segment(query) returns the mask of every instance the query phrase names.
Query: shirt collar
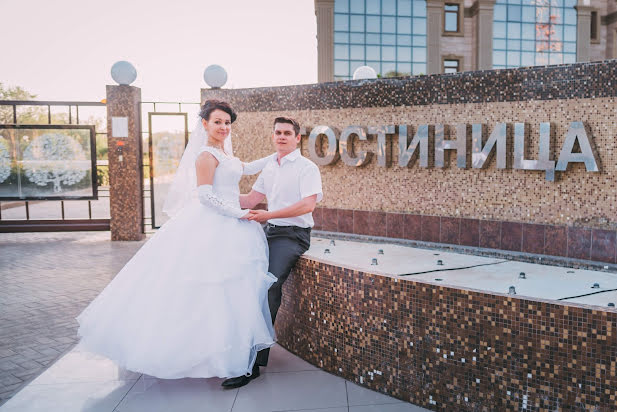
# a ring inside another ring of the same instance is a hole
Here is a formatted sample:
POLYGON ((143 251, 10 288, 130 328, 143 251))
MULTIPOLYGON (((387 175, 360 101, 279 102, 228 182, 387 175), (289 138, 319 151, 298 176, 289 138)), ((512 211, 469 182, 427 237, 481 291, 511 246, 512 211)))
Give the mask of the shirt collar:
MULTIPOLYGON (((293 151, 285 156, 281 159, 281 165, 285 162, 290 162, 294 161, 301 156, 300 149, 298 148, 293 151)), ((277 156, 275 153, 274 160, 277 161, 277 156)))

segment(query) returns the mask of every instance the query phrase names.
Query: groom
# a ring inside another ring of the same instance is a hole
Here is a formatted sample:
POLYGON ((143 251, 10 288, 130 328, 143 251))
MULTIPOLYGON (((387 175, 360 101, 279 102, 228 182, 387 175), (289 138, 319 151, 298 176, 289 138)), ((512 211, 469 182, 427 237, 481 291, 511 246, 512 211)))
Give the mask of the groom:
MULTIPOLYGON (((276 149, 276 156, 265 166, 249 194, 240 195, 240 204, 243 209, 252 209, 267 197, 268 203, 268 211, 260 210, 252 210, 250 219, 262 223, 268 222, 265 229, 269 247, 269 270, 278 280, 270 287, 268 295, 269 305, 273 325, 281 303, 282 286, 299 257, 309 248, 311 228, 314 224, 312 213, 316 205, 322 198, 321 176, 318 167, 311 161, 301 155, 298 145, 301 139, 299 124, 294 119, 287 117, 277 117, 274 122, 272 140, 276 149)), ((268 366, 269 348, 259 352, 251 375, 232 378, 223 381, 222 386, 226 388, 235 388, 243 386, 259 376, 259 366, 268 366)))

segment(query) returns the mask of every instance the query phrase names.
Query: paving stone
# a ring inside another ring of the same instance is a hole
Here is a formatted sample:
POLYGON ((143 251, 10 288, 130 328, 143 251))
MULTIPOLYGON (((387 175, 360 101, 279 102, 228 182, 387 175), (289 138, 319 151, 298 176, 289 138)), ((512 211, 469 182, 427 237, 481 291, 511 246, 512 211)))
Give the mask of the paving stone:
POLYGON ((0 384, 6 386, 16 384, 23 382, 23 379, 21 379, 10 374, 7 374, 0 378, 0 384))
POLYGON ((109 232, 71 232, 67 233, 20 233, 0 234, 0 322, 0 405, 6 401, 26 383, 41 373, 59 357, 71 348, 78 340, 76 332, 78 325, 75 318, 106 285, 145 242, 111 242, 109 232))

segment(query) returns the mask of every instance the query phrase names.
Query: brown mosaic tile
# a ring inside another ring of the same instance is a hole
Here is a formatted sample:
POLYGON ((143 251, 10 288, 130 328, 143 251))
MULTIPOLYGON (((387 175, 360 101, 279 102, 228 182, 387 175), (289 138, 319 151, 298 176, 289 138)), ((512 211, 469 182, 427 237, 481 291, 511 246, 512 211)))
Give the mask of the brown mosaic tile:
POLYGON ((568 241, 567 228, 562 226, 545 226, 545 235, 544 254, 548 255, 559 256, 568 256, 568 247, 567 243, 568 241))
POLYGON ((617 248, 616 231, 601 230, 595 229, 592 232, 591 260, 606 262, 611 263, 616 263, 616 250, 617 248))
POLYGON ((141 89, 130 86, 107 86, 107 120, 108 142, 110 153, 114 153, 119 142, 122 142, 123 153, 123 159, 121 163, 118 156, 109 154, 110 201, 110 224, 112 240, 140 240, 144 238, 143 202, 143 180, 141 163, 142 155, 140 120, 140 113, 141 89), (118 138, 113 136, 111 126, 113 117, 128 117, 128 138, 118 138))
POLYGON ((421 220, 421 215, 407 214, 404 216, 405 224, 405 238, 411 240, 420 240, 422 237, 421 227, 422 229, 421 220))
POLYGON ((505 250, 518 251, 522 251, 522 224, 514 222, 502 222, 501 229, 501 243, 500 248, 505 250))
POLYGON ((387 213, 386 216, 387 236, 393 238, 398 238, 400 239, 405 238, 405 214, 395 213, 387 213))
POLYGON ((315 110, 351 108, 460 104, 477 103, 512 102, 536 100, 613 97, 617 95, 617 91, 606 85, 607 79, 617 79, 617 64, 613 59, 601 62, 588 62, 574 64, 530 67, 501 70, 487 70, 444 75, 416 76, 406 78, 366 80, 246 89, 201 89, 202 102, 208 99, 222 99, 228 101, 240 112, 298 110, 315 110), (567 80, 568 88, 562 85, 567 80))
POLYGON ((542 254, 544 253, 544 247, 545 225, 526 224, 522 224, 522 234, 523 238, 522 245, 522 251, 527 253, 542 254))
MULTIPOLYGON (((541 172, 496 168, 494 159, 483 169, 472 168, 468 159, 467 169, 458 169, 451 150, 448 168, 434 168, 434 146, 429 149, 429 166, 423 169, 415 158, 409 167, 398 167, 397 134, 386 136, 387 167, 379 166, 375 158, 361 168, 348 166, 342 160, 319 168, 322 175, 324 198, 319 207, 326 209, 357 210, 452 218, 461 216, 483 222, 515 222, 519 224, 546 225, 544 251, 553 255, 568 255, 567 234, 562 242, 561 230, 548 228, 574 226, 587 229, 615 230, 617 223, 614 207, 617 202, 615 189, 617 153, 614 149, 617 124, 609 120, 617 117, 617 91, 604 86, 616 82, 617 60, 570 65, 494 71, 359 82, 340 82, 328 84, 242 90, 204 90, 203 96, 224 98, 237 106, 240 115, 233 128, 238 158, 252 160, 272 152, 270 136, 273 118, 279 115, 294 116, 307 129, 324 124, 338 130, 354 123, 365 127, 379 125, 407 125, 412 135, 420 125, 446 124, 450 130, 458 123, 484 124, 487 138, 498 123, 526 122, 528 126, 527 145, 530 150, 529 159, 536 158, 541 123, 550 121, 552 137, 551 158, 558 158, 571 122, 584 121, 590 142, 596 149, 601 173, 587 173, 582 164, 571 164, 566 172, 557 172, 556 182, 547 182, 541 172)), ((510 244, 508 230, 495 235, 493 223, 479 223, 477 242, 474 232, 460 231, 459 243, 501 249, 539 251, 540 239, 522 230, 521 241, 510 244)), ((422 225, 405 224, 404 238, 423 240, 422 225)), ((357 144, 360 150, 376 153, 375 139, 357 144)), ((253 178, 245 177, 241 180, 242 193, 248 192, 253 178)), ((302 139, 302 154, 308 155, 307 136, 302 139)), ((513 160, 512 149, 507 147, 507 161, 510 166, 513 160)), ((345 233, 353 233, 353 226, 346 221, 345 233)), ((467 148, 471 155, 471 135, 467 148)), ((327 227, 325 214, 321 226, 327 227)))
POLYGON ((327 231, 334 231, 334 232, 338 231, 338 209, 322 208, 322 230, 327 231))
POLYGON ((461 219, 460 240, 460 245, 471 246, 479 246, 479 228, 480 224, 479 220, 475 219, 461 219))
POLYGON ((501 221, 490 221, 480 220, 480 239, 479 246, 485 248, 490 248, 499 249, 501 246, 501 221))
POLYGON ((386 221, 386 214, 382 212, 368 212, 361 210, 353 210, 353 223, 354 233, 358 235, 379 236, 385 237, 387 232, 386 221))
POLYGON ((371 212, 366 211, 362 211, 354 210, 353 213, 353 229, 355 234, 367 235, 371 235, 371 226, 369 221, 369 217, 371 212))
POLYGON ((353 210, 344 210, 341 209, 337 210, 338 218, 338 231, 345 233, 354 233, 354 227, 353 210))
MULTIPOLYGON (((489 134, 498 122, 515 122, 524 119, 529 125, 528 145, 531 149, 537 147, 539 136, 539 124, 549 119, 554 123, 555 149, 550 156, 557 157, 564 140, 571 120, 582 120, 589 129, 590 142, 597 148, 598 159, 603 167, 602 176, 587 172, 581 165, 571 165, 566 172, 558 172, 557 182, 547 183, 540 172, 495 169, 494 161, 484 169, 457 169, 452 155, 449 168, 437 169, 432 166, 434 152, 429 151, 429 168, 421 168, 415 160, 411 167, 398 167, 397 162, 397 146, 387 152, 392 162, 390 167, 380 167, 374 159, 362 169, 348 166, 340 160, 333 165, 321 166, 324 194, 320 207, 353 210, 378 211, 447 217, 464 216, 471 219, 504 221, 562 226, 575 224, 580 227, 613 230, 617 227, 617 218, 610 206, 617 203, 617 196, 610 184, 617 178, 614 170, 606 165, 617 164, 617 153, 613 150, 614 138, 617 134, 617 125, 606 121, 617 116, 617 98, 596 98, 583 101, 572 99, 481 104, 406 106, 393 107, 272 112, 242 112, 234 125, 234 138, 238 137, 237 154, 241 159, 251 160, 271 152, 270 133, 272 117, 280 114, 295 117, 307 128, 325 124, 338 129, 351 124, 362 124, 367 119, 371 119, 370 125, 405 124, 413 131, 421 124, 447 123, 451 126, 459 122, 486 124, 489 134), (571 191, 571 187, 587 188, 597 194, 593 202, 581 191, 571 191), (255 136, 247 142, 243 136, 255 136)), ((359 144, 361 149, 376 152, 375 141, 359 144)), ((241 182, 242 192, 250 191, 250 178, 243 178, 241 182)), ((307 155, 307 138, 303 137, 303 151, 307 155)), ((394 135, 386 139, 396 144, 394 135)), ((508 151, 508 159, 512 162, 512 152, 508 151)))
POLYGON ((313 229, 318 230, 322 230, 322 226, 323 214, 322 208, 316 207, 313 212, 312 214, 314 222, 314 226, 313 229))
POLYGON ((440 223, 440 242, 450 244, 459 244, 460 235, 461 219, 459 218, 452 218, 442 217, 440 223))
POLYGON ((440 230, 440 218, 437 216, 431 216, 421 215, 421 240, 429 242, 439 242, 440 230))
POLYGON ((376 275, 317 262, 303 256, 299 261, 283 288, 283 302, 275 325, 279 343, 305 360, 327 371, 366 387, 430 409, 451 411, 580 410, 612 411, 617 409, 617 400, 615 396, 617 360, 614 350, 617 345, 617 310, 526 299, 516 296, 498 295, 376 275))
POLYGON ((387 214, 384 212, 370 212, 369 219, 370 235, 383 237, 387 236, 387 214))
POLYGON ((579 259, 590 259, 591 245, 591 230, 582 228, 570 227, 568 229, 568 257, 579 259))

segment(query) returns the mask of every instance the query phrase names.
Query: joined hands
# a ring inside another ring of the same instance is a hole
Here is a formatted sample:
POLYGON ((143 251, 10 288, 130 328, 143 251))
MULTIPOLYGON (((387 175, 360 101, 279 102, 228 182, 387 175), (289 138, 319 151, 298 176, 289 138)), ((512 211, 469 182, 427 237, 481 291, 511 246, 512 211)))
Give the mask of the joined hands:
POLYGON ((248 213, 241 217, 241 219, 243 219, 251 221, 258 221, 256 222, 263 223, 268 221, 271 217, 269 212, 265 210, 249 210, 248 213))

